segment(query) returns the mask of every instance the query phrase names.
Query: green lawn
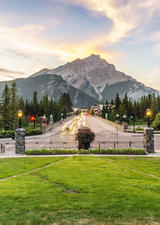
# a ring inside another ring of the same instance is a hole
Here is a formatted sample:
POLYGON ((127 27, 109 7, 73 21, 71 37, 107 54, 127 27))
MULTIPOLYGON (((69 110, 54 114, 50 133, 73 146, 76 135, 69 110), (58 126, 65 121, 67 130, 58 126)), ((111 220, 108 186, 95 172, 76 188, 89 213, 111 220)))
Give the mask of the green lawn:
POLYGON ((109 225, 113 224, 118 225, 155 225, 160 224, 160 159, 155 158, 125 157, 103 157, 81 156, 73 157, 36 158, 0 159, 0 225, 39 225, 43 224, 62 225, 82 224, 86 225, 101 225, 105 224, 109 225))

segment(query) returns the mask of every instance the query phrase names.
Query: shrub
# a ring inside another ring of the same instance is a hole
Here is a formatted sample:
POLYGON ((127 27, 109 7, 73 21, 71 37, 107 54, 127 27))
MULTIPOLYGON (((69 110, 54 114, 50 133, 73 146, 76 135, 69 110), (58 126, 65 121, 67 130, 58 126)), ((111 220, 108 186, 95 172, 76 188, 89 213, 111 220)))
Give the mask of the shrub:
POLYGON ((160 114, 159 112, 156 116, 154 121, 152 125, 155 130, 160 130, 160 114))
POLYGON ((145 129, 141 127, 137 127, 136 130, 137 131, 143 131, 145 129))
POLYGON ((145 155, 147 154, 145 150, 143 149, 136 149, 126 148, 122 148, 118 149, 120 148, 114 149, 115 148, 112 148, 108 149, 101 149, 91 150, 89 151, 93 154, 115 154, 130 155, 145 155))
MULTIPOLYGON (((1 131, 0 134, 0 138, 14 138, 15 136, 15 131, 8 130, 6 131, 1 131)), ((28 136, 34 135, 38 135, 42 134, 42 133, 41 129, 31 129, 24 131, 26 132, 25 135, 28 136)))
POLYGON ((15 131, 11 131, 10 130, 6 131, 1 131, 0 134, 0 138, 11 138, 15 136, 15 131))
POLYGON ((59 149, 53 150, 41 149, 39 150, 27 150, 25 153, 25 154, 30 155, 56 155, 71 154, 78 154, 78 151, 77 150, 73 150, 59 149))
POLYGON ((35 129, 28 129, 24 132, 26 132, 26 136, 39 135, 43 134, 42 133, 41 129, 37 129, 39 128, 35 129))
POLYGON ((30 155, 55 155, 72 154, 105 154, 114 154, 131 155, 145 155, 147 154, 145 150, 141 149, 128 149, 130 148, 124 149, 126 148, 119 149, 115 149, 109 148, 111 149, 105 149, 87 150, 75 150, 57 149, 49 150, 45 149, 35 150, 27 150, 25 153, 25 154, 30 155))
POLYGON ((83 150, 79 150, 79 154, 90 154, 90 150, 85 150, 81 149, 83 150))
POLYGON ((78 147, 79 151, 80 149, 84 149, 88 150, 90 147, 90 143, 92 143, 94 141, 95 135, 92 131, 88 130, 85 132, 78 132, 76 135, 75 141, 76 139, 78 142, 78 147))

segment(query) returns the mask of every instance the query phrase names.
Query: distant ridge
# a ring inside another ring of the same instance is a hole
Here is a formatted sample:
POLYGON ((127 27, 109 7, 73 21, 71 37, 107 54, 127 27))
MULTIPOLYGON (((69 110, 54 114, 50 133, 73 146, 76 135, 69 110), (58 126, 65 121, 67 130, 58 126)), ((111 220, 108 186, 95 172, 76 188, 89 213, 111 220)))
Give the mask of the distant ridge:
POLYGON ((60 76, 72 86, 79 89, 86 94, 100 101, 105 101, 107 97, 108 101, 109 100, 115 97, 118 92, 121 97, 126 93, 127 93, 129 97, 133 100, 138 100, 141 96, 150 94, 154 93, 157 96, 160 92, 152 88, 148 87, 122 72, 116 70, 115 66, 113 64, 109 64, 106 60, 103 59, 98 55, 93 54, 88 57, 83 59, 77 59, 72 62, 63 65, 51 70, 47 69, 42 70, 34 74, 30 77, 35 77, 40 75, 46 74, 56 74, 60 76))

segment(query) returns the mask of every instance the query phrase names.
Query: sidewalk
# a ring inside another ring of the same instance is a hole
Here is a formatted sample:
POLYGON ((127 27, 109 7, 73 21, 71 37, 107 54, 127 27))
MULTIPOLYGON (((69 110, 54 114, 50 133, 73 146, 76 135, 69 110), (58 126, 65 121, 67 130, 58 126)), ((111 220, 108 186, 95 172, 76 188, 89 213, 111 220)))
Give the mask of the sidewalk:
POLYGON ((114 157, 112 156, 119 157, 117 156, 126 157, 160 157, 160 151, 157 152, 148 154, 149 155, 120 155, 116 154, 118 155, 113 154, 108 155, 102 154, 82 154, 78 155, 80 154, 66 155, 67 154, 63 155, 29 155, 21 154, 23 155, 17 154, 8 154, 0 153, 0 159, 3 158, 24 158, 41 157, 73 157, 78 156, 76 157, 82 156, 99 157, 114 157))

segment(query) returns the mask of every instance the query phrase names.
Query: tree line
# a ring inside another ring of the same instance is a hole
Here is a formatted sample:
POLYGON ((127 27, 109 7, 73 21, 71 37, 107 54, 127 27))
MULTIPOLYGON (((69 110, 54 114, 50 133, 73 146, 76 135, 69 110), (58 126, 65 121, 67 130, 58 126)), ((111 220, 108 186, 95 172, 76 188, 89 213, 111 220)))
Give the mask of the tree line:
POLYGON ((126 93, 122 100, 117 93, 117 95, 113 101, 112 99, 109 103, 107 99, 106 102, 107 103, 103 106, 102 113, 102 117, 106 118, 105 117, 107 112, 108 119, 113 121, 116 120, 116 115, 119 114, 121 120, 123 120, 123 116, 126 115, 128 122, 134 117, 135 121, 146 121, 146 109, 151 109, 152 113, 151 121, 153 121, 158 113, 160 112, 160 96, 156 97, 155 96, 154 94, 146 96, 141 97, 140 101, 136 101, 132 102, 128 97, 126 93))
POLYGON ((53 98, 51 98, 47 95, 43 96, 43 97, 39 102, 38 97, 36 90, 33 94, 32 100, 30 101, 26 99, 25 101, 22 97, 18 98, 17 93, 17 89, 16 82, 13 82, 10 87, 6 84, 3 91, 0 104, 0 126, 1 130, 14 130, 17 128, 18 124, 18 119, 17 114, 18 110, 22 110, 24 115, 24 119, 25 123, 29 122, 29 116, 34 115, 37 120, 42 116, 45 115, 47 119, 48 122, 50 117, 52 113, 54 122, 56 122, 62 119, 63 118, 61 117, 66 118, 68 113, 72 112, 72 103, 69 94, 65 93, 61 93, 60 99, 58 103, 53 100, 53 98))

